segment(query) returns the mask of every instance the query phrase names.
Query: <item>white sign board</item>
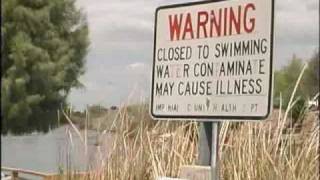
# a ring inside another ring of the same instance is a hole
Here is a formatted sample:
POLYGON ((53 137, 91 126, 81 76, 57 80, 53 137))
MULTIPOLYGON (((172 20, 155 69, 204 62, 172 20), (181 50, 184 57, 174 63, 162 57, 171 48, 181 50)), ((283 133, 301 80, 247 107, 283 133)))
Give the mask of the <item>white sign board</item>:
POLYGON ((274 4, 273 0, 228 0, 230 1, 209 2, 211 1, 165 6, 157 8, 155 20, 154 51, 150 113, 156 119, 163 118, 221 119, 263 119, 268 116, 271 108, 272 84, 272 74, 273 14, 274 4))

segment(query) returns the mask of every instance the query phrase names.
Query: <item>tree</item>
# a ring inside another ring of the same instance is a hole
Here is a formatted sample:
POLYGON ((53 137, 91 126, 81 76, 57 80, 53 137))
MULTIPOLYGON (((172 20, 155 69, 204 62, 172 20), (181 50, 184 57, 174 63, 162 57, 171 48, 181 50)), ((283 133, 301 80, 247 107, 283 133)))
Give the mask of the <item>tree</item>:
MULTIPOLYGON (((281 108, 286 108, 293 90, 296 82, 303 67, 302 60, 293 55, 292 59, 291 60, 288 65, 277 71, 275 71, 274 96, 274 102, 275 106, 279 106, 280 104, 280 92, 281 94, 282 105, 283 107, 281 108)), ((301 86, 299 86, 297 90, 296 95, 297 97, 301 95, 302 95, 301 86)))
POLYGON ((319 91, 320 74, 319 71, 319 52, 316 52, 311 58, 309 62, 308 63, 308 67, 306 70, 304 78, 302 83, 304 88, 304 93, 308 95, 308 98, 311 98, 316 95, 319 91))
POLYGON ((30 132, 35 130, 46 131, 51 127, 55 125, 57 109, 63 105, 72 87, 80 87, 81 83, 78 81, 78 77, 84 73, 84 66, 88 43, 88 27, 85 17, 82 12, 75 7, 75 0, 4 0, 2 3, 2 11, 1 34, 3 41, 1 47, 2 60, 1 63, 2 67, 1 78, 2 83, 1 90, 2 97, 1 101, 2 119, 2 133, 7 133, 9 130, 14 133, 30 132))
MULTIPOLYGON (((312 56, 311 61, 308 61, 308 66, 303 75, 303 77, 298 87, 295 95, 296 105, 292 109, 292 117, 296 120, 303 116, 305 111, 306 105, 306 101, 311 98, 319 92, 319 51, 312 56)), ((275 76, 274 101, 274 105, 279 108, 280 102, 280 92, 282 95, 282 108, 287 108, 290 98, 296 82, 301 71, 303 67, 302 59, 299 59, 294 55, 292 59, 288 65, 279 70, 275 72, 275 76)))

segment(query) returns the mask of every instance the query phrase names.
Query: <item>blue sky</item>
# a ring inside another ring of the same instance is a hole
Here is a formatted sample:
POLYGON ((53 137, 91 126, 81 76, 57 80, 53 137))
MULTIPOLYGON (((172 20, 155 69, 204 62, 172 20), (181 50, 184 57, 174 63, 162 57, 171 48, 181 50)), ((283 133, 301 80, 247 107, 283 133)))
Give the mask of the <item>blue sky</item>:
MULTIPOLYGON (((86 86, 82 89, 73 89, 69 98, 69 102, 78 110, 84 109, 87 105, 100 104, 108 107, 112 105, 119 105, 123 103, 141 101, 147 98, 149 94, 153 48, 153 36, 154 16, 155 8, 161 5, 190 2, 191 1, 175 0, 172 1, 166 0, 77 0, 77 4, 86 13, 89 25, 91 45, 86 60, 86 73, 80 77, 80 81, 86 86)), ((274 60, 276 69, 286 64, 293 54, 302 59, 308 59, 318 49, 319 35, 319 0, 277 0, 275 6, 275 27, 274 60)))

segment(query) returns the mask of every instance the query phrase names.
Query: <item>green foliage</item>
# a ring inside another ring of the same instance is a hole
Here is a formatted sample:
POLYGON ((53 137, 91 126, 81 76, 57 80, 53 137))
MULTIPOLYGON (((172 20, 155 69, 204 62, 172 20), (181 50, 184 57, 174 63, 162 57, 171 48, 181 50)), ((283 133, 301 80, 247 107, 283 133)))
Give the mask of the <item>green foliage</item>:
MULTIPOLYGON (((294 55, 289 64, 281 69, 275 72, 275 76, 274 101, 274 106, 279 108, 280 104, 280 98, 282 101, 282 109, 287 108, 291 95, 297 80, 301 71, 303 67, 303 61, 295 56, 294 55)), ((292 110, 292 118, 297 119, 304 115, 302 114, 305 110, 306 101, 314 96, 319 90, 319 51, 313 55, 313 56, 309 62, 308 61, 308 66, 305 72, 296 92, 295 99, 299 99, 296 104, 292 110)))
POLYGON ((305 119, 304 118, 306 110, 306 100, 301 98, 299 99, 298 99, 293 107, 292 106, 291 114, 294 121, 292 124, 294 124, 299 120, 305 119))
MULTIPOLYGON (((302 60, 295 57, 294 55, 293 57, 289 64, 281 69, 275 72, 274 100, 274 104, 277 108, 280 104, 280 98, 282 101, 282 108, 286 108, 288 104, 293 90, 296 82, 303 67, 302 60), (280 96, 281 93, 281 98, 280 96)), ((295 95, 300 96, 302 95, 301 90, 301 86, 299 86, 297 91, 295 95)))
POLYGON ((303 78, 302 84, 304 87, 304 93, 305 93, 311 98, 316 95, 319 91, 320 74, 319 71, 319 52, 318 52, 313 55, 308 64, 308 67, 305 73, 304 80, 303 78))
POLYGON ((85 56, 87 52, 88 43, 88 30, 87 23, 81 11, 75 8, 75 0, 6 0, 2 2, 2 15, 3 19, 1 26, 1 34, 3 41, 1 46, 2 62, 2 66, 1 79, 2 83, 1 92, 2 96, 1 105, 1 109, 3 114, 2 123, 2 133, 6 133, 9 131, 16 133, 30 132, 35 130, 46 131, 51 127, 55 125, 57 118, 57 109, 63 105, 69 92, 72 87, 80 87, 81 85, 77 78, 84 73, 85 56))

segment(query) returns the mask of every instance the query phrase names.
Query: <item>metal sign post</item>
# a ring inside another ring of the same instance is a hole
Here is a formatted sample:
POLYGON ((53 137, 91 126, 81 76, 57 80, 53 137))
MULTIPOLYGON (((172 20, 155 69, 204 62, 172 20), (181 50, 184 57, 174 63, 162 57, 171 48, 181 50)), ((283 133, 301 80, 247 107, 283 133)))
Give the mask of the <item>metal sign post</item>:
POLYGON ((213 122, 212 125, 212 135, 211 158, 211 178, 213 180, 219 180, 219 152, 219 122, 213 122))
POLYGON ((199 129, 199 135, 198 154, 198 160, 197 164, 203 166, 210 166, 211 162, 211 152, 212 144, 211 146, 212 140, 212 122, 202 122, 198 124, 200 125, 199 129))
POLYGON ((199 141, 199 155, 198 164, 204 166, 211 166, 211 179, 214 180, 219 180, 219 143, 220 123, 218 122, 203 122, 200 124, 199 141))

